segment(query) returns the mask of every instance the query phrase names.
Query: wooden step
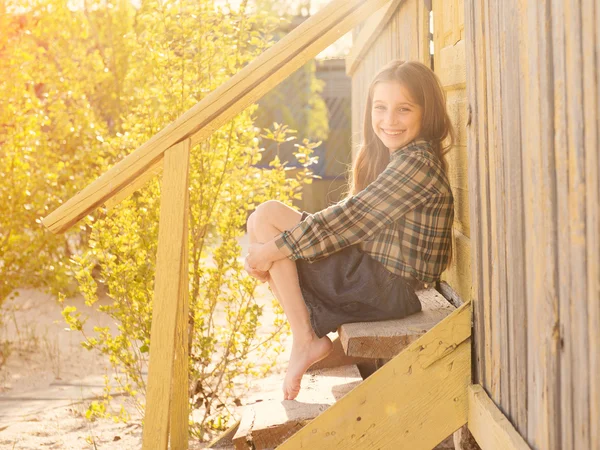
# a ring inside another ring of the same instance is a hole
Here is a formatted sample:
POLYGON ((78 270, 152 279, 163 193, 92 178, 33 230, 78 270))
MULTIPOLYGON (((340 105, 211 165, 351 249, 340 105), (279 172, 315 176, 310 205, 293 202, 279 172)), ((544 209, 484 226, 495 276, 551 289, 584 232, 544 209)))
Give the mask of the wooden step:
POLYGON ((277 390, 273 391, 273 386, 265 386, 266 391, 271 391, 271 398, 245 407, 239 427, 233 439, 234 444, 236 449, 267 449, 274 448, 283 442, 345 395, 362 381, 358 368, 354 365, 315 370, 306 373, 302 381, 302 388, 297 400, 281 400, 282 396, 281 390, 282 378, 277 381, 277 390))
POLYGON ((343 348, 348 356, 359 357, 389 359, 395 356, 411 343, 415 341, 452 312, 456 309, 436 289, 427 289, 416 292, 422 304, 422 311, 402 319, 377 322, 362 322, 342 325, 338 331, 343 348))

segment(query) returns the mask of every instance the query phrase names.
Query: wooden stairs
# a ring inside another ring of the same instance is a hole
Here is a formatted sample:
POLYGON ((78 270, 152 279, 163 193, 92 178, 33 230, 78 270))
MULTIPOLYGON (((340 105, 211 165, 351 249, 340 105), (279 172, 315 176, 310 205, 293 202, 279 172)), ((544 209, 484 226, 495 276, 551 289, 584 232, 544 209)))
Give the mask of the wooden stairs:
POLYGON ((362 449, 378 448, 401 449, 453 449, 450 435, 467 421, 467 388, 470 383, 470 345, 471 323, 470 303, 457 309, 433 288, 417 292, 424 309, 420 313, 398 320, 379 322, 347 324, 339 328, 338 351, 316 365, 304 376, 300 396, 294 401, 281 401, 281 377, 265 379, 261 384, 262 396, 245 406, 241 420, 237 427, 212 443, 210 448, 261 449, 362 449))

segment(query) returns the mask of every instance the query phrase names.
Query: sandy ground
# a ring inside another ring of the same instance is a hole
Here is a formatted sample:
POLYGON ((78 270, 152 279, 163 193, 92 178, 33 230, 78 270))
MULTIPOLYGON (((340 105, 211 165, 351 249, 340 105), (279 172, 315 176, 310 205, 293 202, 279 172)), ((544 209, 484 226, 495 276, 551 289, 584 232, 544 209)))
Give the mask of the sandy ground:
MULTIPOLYGON (((84 349, 80 344, 82 338, 79 332, 69 331, 61 314, 62 308, 52 296, 33 290, 22 289, 17 299, 5 304, 2 313, 5 324, 0 333, 0 341, 10 341, 11 353, 5 365, 0 370, 0 449, 141 449, 141 416, 131 401, 120 393, 116 385, 113 394, 119 402, 123 404, 132 418, 128 423, 116 423, 109 419, 86 420, 85 413, 90 402, 103 394, 104 376, 111 376, 111 370, 106 355, 84 349)), ((67 301, 90 318, 86 324, 88 331, 94 326, 107 326, 114 330, 116 325, 111 318, 85 305, 82 298, 77 297, 67 301)), ((259 287, 258 298, 267 305, 271 304, 272 295, 264 285, 259 287)), ((289 354, 283 354, 276 372, 281 374, 289 354)), ((190 449, 197 449, 206 447, 202 443, 190 441, 190 449)), ((271 316, 267 314, 263 323, 270 323, 271 316)), ((100 302, 110 302, 107 297, 100 302)))

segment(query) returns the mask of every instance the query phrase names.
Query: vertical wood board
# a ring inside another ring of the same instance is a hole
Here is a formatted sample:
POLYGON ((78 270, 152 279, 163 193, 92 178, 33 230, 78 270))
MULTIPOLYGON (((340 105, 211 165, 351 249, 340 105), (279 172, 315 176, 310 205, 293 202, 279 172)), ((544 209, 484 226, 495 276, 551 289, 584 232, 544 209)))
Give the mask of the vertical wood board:
MULTIPOLYGON (((570 296, 559 300, 566 301, 571 305, 571 316, 572 332, 570 338, 574 345, 570 367, 572 380, 573 426, 573 449, 590 448, 590 385, 592 378, 598 380, 598 374, 591 374, 589 363, 590 345, 599 344, 588 341, 588 312, 586 307, 588 282, 587 262, 588 254, 586 235, 586 180, 586 169, 584 125, 584 90, 582 73, 584 56, 582 50, 584 36, 582 34, 582 0, 564 0, 565 17, 565 52, 567 115, 567 137, 569 184, 568 203, 570 257, 569 261, 571 274, 570 296)), ((557 156, 565 151, 557 148, 557 156)), ((561 335, 561 343, 566 338, 561 335)))
POLYGON ((476 53, 477 75, 475 88, 477 93, 478 113, 481 119, 477 129, 479 146, 477 150, 478 164, 478 171, 480 175, 480 183, 477 187, 480 192, 481 200, 478 211, 481 223, 480 234, 481 243, 480 259, 477 263, 482 265, 480 284, 481 317, 480 317, 483 336, 482 358, 485 362, 482 368, 483 374, 482 384, 486 387, 490 386, 492 381, 492 358, 491 335, 492 331, 491 314, 491 274, 490 209, 490 181, 488 175, 489 170, 488 153, 490 146, 488 128, 489 121, 487 116, 488 108, 487 86, 488 82, 486 58, 487 46, 487 37, 484 33, 484 2, 479 0, 474 2, 476 14, 476 53))
POLYGON ((589 394, 590 448, 600 448, 600 383, 597 378, 600 371, 600 217, 600 159, 599 155, 600 141, 600 75, 600 7, 597 2, 583 2, 581 7, 583 43, 583 75, 584 96, 583 104, 584 110, 584 129, 586 196, 586 236, 587 260, 587 300, 589 356, 589 369, 590 389, 589 394))
POLYGON ((509 366, 507 318, 506 277, 506 247, 505 196, 503 143, 503 118, 501 108, 504 101, 500 81, 503 75, 504 69, 500 60, 501 51, 500 34, 498 19, 501 13, 499 1, 488 1, 486 5, 486 22, 489 33, 487 55, 488 79, 488 98, 492 100, 488 104, 488 120, 493 126, 488 127, 489 139, 490 215, 491 250, 492 265, 491 282, 491 309, 492 331, 491 337, 492 357, 492 381, 489 387, 493 400, 505 410, 510 410, 507 370, 509 366))
POLYGON ((550 1, 530 2, 520 1, 522 38, 520 52, 520 64, 523 70, 521 106, 522 110, 522 129, 527 131, 527 138, 523 140, 523 165, 526 241, 527 315, 530 319, 528 330, 528 366, 527 371, 528 441, 532 446, 551 450, 560 448, 560 418, 558 340, 558 305, 556 254, 557 231, 555 226, 556 208, 556 179, 554 175, 554 136, 552 126, 553 117, 552 102, 551 48, 550 25, 546 19, 550 13, 550 1))
POLYGON ((503 148, 504 160, 501 168, 504 172, 505 187, 506 265, 507 288, 505 301, 507 305, 507 326, 506 330, 509 360, 503 367, 505 371, 505 378, 509 383, 509 407, 503 401, 504 411, 510 411, 510 417, 517 430, 523 434, 527 435, 527 405, 525 401, 527 394, 527 323, 524 261, 525 257, 525 235, 523 203, 523 180, 521 160, 521 109, 514 106, 520 104, 520 96, 519 33, 518 22, 513 19, 519 14, 516 0, 500 1, 499 28, 504 32, 504 38, 500 44, 501 65, 504 69, 500 78, 502 93, 501 115, 503 126, 503 148))
POLYGON ((434 69, 446 94, 446 106, 456 134, 454 144, 446 156, 448 164, 448 173, 454 199, 455 217, 453 236, 453 258, 451 266, 442 274, 442 279, 450 285, 462 298, 470 298, 472 286, 471 267, 469 199, 468 190, 469 181, 468 167, 466 129, 468 117, 466 85, 467 75, 466 71, 465 42, 461 36, 461 30, 464 26, 464 11, 459 9, 461 3, 456 0, 449 1, 435 0, 433 6, 434 69))
POLYGON ((482 195, 480 187, 483 182, 479 169, 479 154, 482 144, 479 138, 480 121, 479 98, 480 86, 478 74, 482 70, 478 44, 480 40, 478 35, 480 18, 479 11, 475 2, 466 2, 465 7, 465 30, 467 46, 465 50, 467 74, 467 96, 469 104, 469 120, 467 128, 468 139, 467 144, 469 182, 470 224, 471 258, 472 286, 469 298, 473 300, 474 318, 474 349, 475 369, 473 382, 483 384, 485 380, 485 337, 483 317, 483 291, 482 280, 483 276, 482 231, 481 211, 482 195))
MULTIPOLYGON (((179 293, 177 305, 175 345, 172 392, 170 415, 170 448, 175 449, 187 450, 189 439, 189 403, 190 399, 189 392, 189 345, 188 341, 189 331, 188 327, 189 321, 189 201, 189 194, 186 189, 184 207, 185 211, 183 237, 183 259, 179 282, 179 293)), ((186 145, 189 153, 189 140, 186 145)))
POLYGON ((573 449, 573 416, 572 387, 573 383, 571 365, 575 343, 567 337, 573 333, 571 314, 571 304, 569 300, 571 296, 571 279, 569 223, 569 177, 568 158, 561 149, 568 149, 567 135, 568 131, 567 115, 566 80, 565 37, 564 33, 565 23, 565 16, 559 1, 555 5, 555 13, 552 17, 554 95, 553 99, 555 112, 554 125, 554 145, 558 150, 555 154, 555 168, 557 200, 557 210, 564 213, 557 215, 557 230, 559 298, 560 335, 568 338, 562 340, 560 356, 561 406, 561 446, 566 449, 573 449))
POLYGON ((187 289, 187 282, 182 281, 187 277, 187 267, 185 267, 187 242, 187 203, 189 176, 189 139, 170 148, 165 154, 165 159, 161 197, 161 205, 159 231, 159 241, 157 255, 155 289, 152 320, 149 370, 146 399, 145 420, 143 432, 143 450, 153 449, 166 450, 169 430, 169 407, 171 403, 171 392, 176 342, 177 309, 183 306, 183 291, 187 289))

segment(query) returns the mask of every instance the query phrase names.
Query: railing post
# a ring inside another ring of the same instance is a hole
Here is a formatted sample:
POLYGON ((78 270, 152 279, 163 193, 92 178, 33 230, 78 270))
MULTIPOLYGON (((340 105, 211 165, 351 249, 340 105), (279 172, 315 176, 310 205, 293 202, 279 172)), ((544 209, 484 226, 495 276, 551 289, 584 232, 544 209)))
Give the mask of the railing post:
POLYGON ((183 269, 181 273, 180 283, 181 289, 177 311, 175 343, 175 357, 174 361, 170 421, 170 433, 171 449, 188 450, 189 416, 189 381, 188 364, 189 358, 188 335, 189 300, 188 277, 188 226, 189 222, 188 213, 188 201, 189 195, 186 194, 185 209, 186 207, 184 236, 185 242, 185 249, 183 257, 183 269))
POLYGON ((166 450, 169 436, 169 421, 171 418, 171 448, 176 449, 187 449, 188 437, 188 373, 187 334, 188 298, 188 211, 189 161, 190 139, 171 146, 165 153, 162 186, 154 301, 151 331, 150 355, 143 437, 143 450, 166 450))

